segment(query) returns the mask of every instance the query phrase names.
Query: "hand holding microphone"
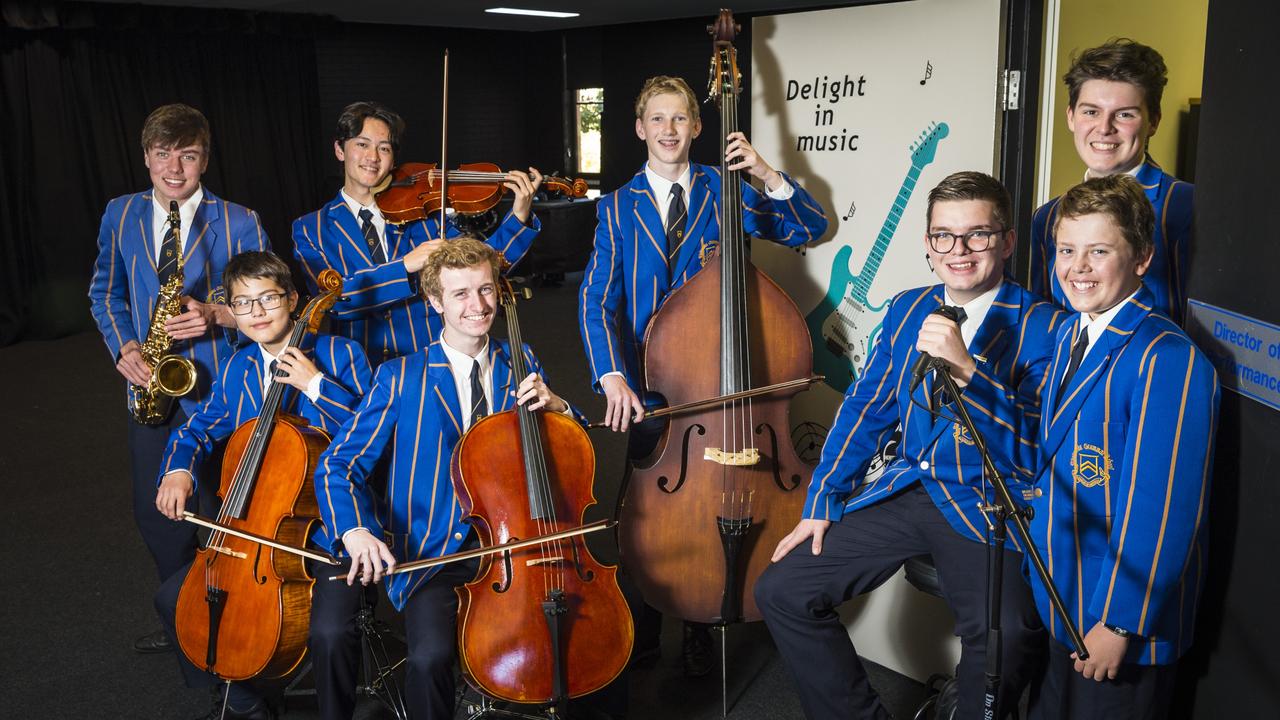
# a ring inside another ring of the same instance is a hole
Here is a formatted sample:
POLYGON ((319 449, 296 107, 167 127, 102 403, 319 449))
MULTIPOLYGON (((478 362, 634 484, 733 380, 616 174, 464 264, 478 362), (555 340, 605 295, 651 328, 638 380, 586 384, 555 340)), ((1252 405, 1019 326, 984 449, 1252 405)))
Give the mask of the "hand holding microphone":
POLYGON ((976 369, 976 364, 965 345, 958 326, 965 321, 963 309, 943 304, 931 313, 923 323, 915 346, 921 352, 912 368, 912 377, 909 389, 913 392, 919 386, 929 369, 935 365, 935 361, 945 363, 961 386, 967 385, 976 369))

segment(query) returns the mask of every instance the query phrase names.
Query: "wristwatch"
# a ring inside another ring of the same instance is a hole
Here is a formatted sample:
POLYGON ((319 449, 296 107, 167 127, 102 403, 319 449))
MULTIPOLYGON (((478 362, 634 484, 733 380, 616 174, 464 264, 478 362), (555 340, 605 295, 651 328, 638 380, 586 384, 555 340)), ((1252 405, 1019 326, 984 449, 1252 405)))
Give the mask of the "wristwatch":
POLYGON ((1104 623, 1105 628, 1116 635, 1123 638, 1128 638, 1132 636, 1132 632, 1114 625, 1104 623))

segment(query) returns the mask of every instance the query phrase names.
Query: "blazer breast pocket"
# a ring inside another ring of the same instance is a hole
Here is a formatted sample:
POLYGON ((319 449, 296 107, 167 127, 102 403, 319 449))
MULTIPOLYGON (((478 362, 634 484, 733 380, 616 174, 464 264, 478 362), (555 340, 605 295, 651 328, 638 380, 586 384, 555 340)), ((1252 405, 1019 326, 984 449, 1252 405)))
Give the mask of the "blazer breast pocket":
POLYGON ((1069 461, 1069 467, 1074 493, 1077 514, 1098 517, 1109 517, 1114 510, 1108 501, 1113 497, 1112 485, 1117 466, 1116 455, 1123 452, 1125 423, 1093 421, 1081 419, 1076 424, 1069 461))

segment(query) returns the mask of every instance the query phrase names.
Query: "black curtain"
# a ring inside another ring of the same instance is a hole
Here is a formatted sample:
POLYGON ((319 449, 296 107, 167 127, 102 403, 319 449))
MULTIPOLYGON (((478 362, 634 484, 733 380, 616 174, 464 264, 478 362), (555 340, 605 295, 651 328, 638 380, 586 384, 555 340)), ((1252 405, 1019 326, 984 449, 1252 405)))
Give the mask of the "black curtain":
POLYGON ((158 105, 180 101, 198 108, 210 119, 213 151, 204 183, 210 191, 258 211, 278 253, 289 257, 288 223, 301 209, 315 204, 321 172, 316 146, 322 144, 313 29, 328 24, 321 20, 248 13, 128 6, 6 4, 0 31, 0 217, 0 347, 21 339, 53 338, 91 326, 86 296, 101 213, 108 198, 150 187, 139 138, 145 116, 158 105))

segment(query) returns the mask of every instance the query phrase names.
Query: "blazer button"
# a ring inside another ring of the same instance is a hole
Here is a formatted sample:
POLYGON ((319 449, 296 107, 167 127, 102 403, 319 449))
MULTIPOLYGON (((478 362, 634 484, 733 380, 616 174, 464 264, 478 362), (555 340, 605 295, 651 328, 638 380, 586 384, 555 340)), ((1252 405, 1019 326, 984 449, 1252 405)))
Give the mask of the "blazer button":
POLYGON ((391 311, 385 311, 384 314, 384 319, 390 322, 392 315, 391 311))
POLYGON ((924 471, 928 470, 930 466, 928 461, 921 461, 918 466, 920 470, 924 471))
POLYGON ((1038 498, 1043 496, 1043 490, 1040 488, 1036 488, 1034 491, 1034 496, 1038 498))
POLYGON ((461 532, 455 532, 454 535, 454 539, 457 540, 462 540, 464 536, 461 532))

